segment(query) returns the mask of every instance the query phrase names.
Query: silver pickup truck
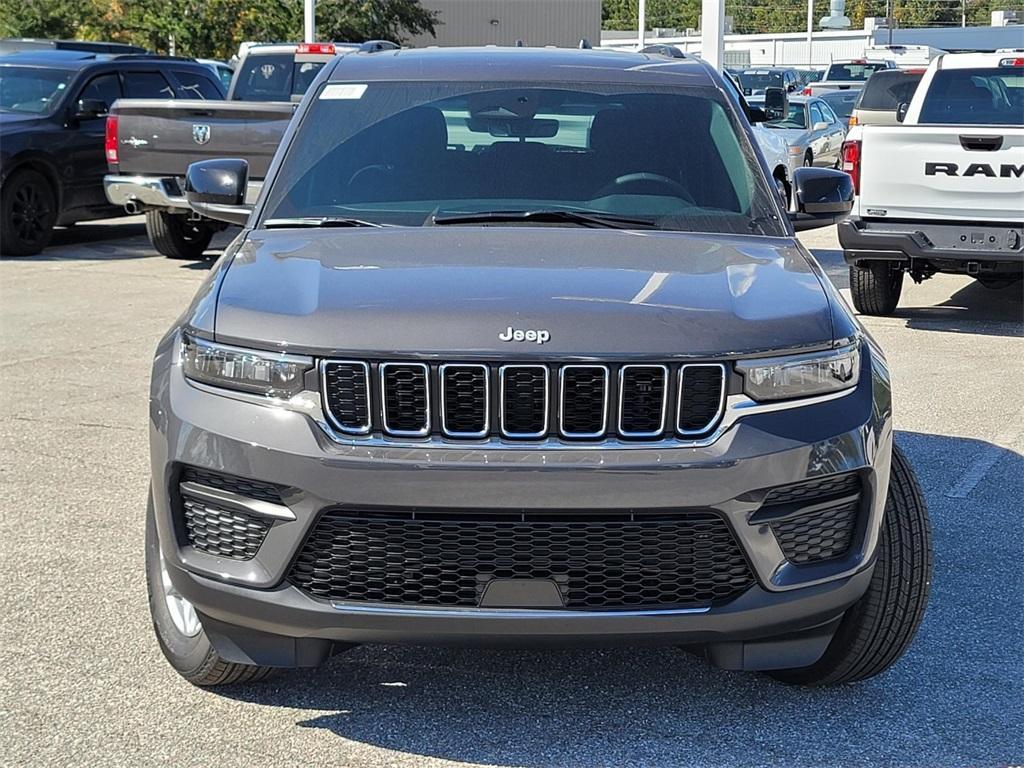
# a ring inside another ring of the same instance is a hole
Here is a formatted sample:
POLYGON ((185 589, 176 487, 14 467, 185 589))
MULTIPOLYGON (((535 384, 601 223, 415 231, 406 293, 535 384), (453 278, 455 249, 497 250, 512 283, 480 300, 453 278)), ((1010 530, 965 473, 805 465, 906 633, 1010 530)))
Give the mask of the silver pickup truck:
POLYGON ((365 43, 315 43, 258 45, 248 48, 234 75, 226 101, 197 100, 121 99, 112 106, 106 126, 106 156, 109 172, 103 181, 107 198, 130 214, 145 213, 148 236, 157 251, 171 258, 201 259, 214 233, 226 226, 193 213, 186 203, 183 190, 184 173, 191 162, 226 156, 247 159, 250 171, 246 198, 251 204, 258 196, 266 171, 299 101, 321 68, 335 56, 358 51, 375 51, 398 47, 384 40, 365 43))

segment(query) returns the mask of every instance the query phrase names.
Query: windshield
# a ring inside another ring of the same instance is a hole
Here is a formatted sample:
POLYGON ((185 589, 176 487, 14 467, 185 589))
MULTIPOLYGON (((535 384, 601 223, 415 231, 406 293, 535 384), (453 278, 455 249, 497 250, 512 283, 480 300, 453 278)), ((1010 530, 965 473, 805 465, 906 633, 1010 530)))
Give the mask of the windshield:
POLYGON ((321 61, 299 61, 290 53, 260 54, 247 56, 241 65, 237 75, 237 83, 232 96, 233 100, 263 101, 290 101, 292 95, 303 95, 325 63, 321 61))
POLYGON ((880 70, 888 69, 887 65, 883 63, 848 63, 844 64, 834 64, 829 67, 825 81, 863 81, 868 80, 873 73, 880 70))
POLYGON ((925 124, 1006 125, 1024 126, 1024 68, 992 68, 988 69, 950 69, 936 71, 925 95, 918 123, 925 124))
MULTIPOLYGON (((768 128, 791 129, 807 129, 805 104, 801 103, 796 103, 790 102, 786 118, 778 120, 767 121, 763 124, 768 128)), ((764 100, 752 101, 751 105, 764 108, 764 100)))
POLYGON ((53 110, 61 99, 74 73, 69 71, 45 68, 21 66, 1 66, 0 71, 0 109, 16 112, 39 114, 48 114, 53 110))
MULTIPOLYGON (((326 84, 303 118, 268 196, 263 221, 312 217, 350 217, 374 224, 429 225, 456 214, 561 210, 648 221, 651 227, 674 230, 784 234, 756 160, 717 91, 707 88, 675 89, 592 84, 422 83, 326 84)), ((545 215, 544 226, 581 226, 581 218, 545 215)))
POLYGON ((756 91, 763 91, 769 87, 783 87, 783 76, 779 73, 766 70, 747 70, 740 73, 738 77, 741 87, 746 95, 756 91))

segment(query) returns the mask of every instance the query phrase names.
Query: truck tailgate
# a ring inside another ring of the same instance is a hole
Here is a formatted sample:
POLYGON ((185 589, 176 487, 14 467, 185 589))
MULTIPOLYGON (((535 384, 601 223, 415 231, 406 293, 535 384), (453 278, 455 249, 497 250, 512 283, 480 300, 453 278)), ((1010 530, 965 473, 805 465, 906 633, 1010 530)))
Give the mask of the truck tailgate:
POLYGON ((900 218, 1007 222, 1024 220, 1024 129, 992 126, 906 126, 864 126, 862 139, 859 213, 864 218, 900 218))
POLYGON ((263 178, 294 111, 294 104, 278 102, 242 102, 169 99, 122 99, 115 102, 111 112, 118 117, 118 173, 163 176, 183 176, 189 163, 217 157, 241 157, 248 161, 251 180, 263 178))

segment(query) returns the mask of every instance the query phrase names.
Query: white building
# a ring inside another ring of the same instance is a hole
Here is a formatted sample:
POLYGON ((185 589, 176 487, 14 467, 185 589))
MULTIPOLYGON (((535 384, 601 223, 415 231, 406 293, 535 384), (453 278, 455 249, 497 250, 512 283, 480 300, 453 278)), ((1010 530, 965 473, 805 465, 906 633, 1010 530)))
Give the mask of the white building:
POLYGON ((444 46, 495 45, 511 46, 520 41, 529 46, 555 45, 561 47, 576 47, 584 37, 596 47, 601 37, 601 0, 421 0, 425 8, 439 12, 439 22, 436 26, 436 39, 428 34, 414 37, 406 41, 406 45, 417 47, 436 45, 444 46))

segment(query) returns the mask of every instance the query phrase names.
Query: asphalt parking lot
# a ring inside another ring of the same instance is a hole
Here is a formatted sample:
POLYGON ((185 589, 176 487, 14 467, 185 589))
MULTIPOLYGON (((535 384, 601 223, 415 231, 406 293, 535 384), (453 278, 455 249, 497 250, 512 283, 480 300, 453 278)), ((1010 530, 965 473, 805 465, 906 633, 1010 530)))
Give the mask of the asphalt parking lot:
MULTIPOLYGON (((944 276, 906 289, 897 315, 866 322, 889 356, 896 393, 897 441, 910 456, 927 496, 935 535, 935 573, 930 607, 916 643, 891 672, 863 684, 832 690, 792 689, 761 676, 721 672, 676 649, 529 652, 386 647, 359 648, 314 671, 282 673, 264 683, 212 691, 190 687, 164 663, 150 629, 143 572, 143 518, 148 471, 146 404, 150 359, 157 340, 186 304, 211 265, 159 258, 150 248, 139 218, 83 225, 58 232, 53 246, 37 257, 0 260, 0 654, 0 763, 7 765, 411 765, 622 766, 994 766, 1024 762, 1024 523, 1024 401, 1019 390, 1024 368, 1021 286, 991 291, 966 279, 944 276)), ((841 289, 847 280, 833 229, 802 235, 841 289)))

